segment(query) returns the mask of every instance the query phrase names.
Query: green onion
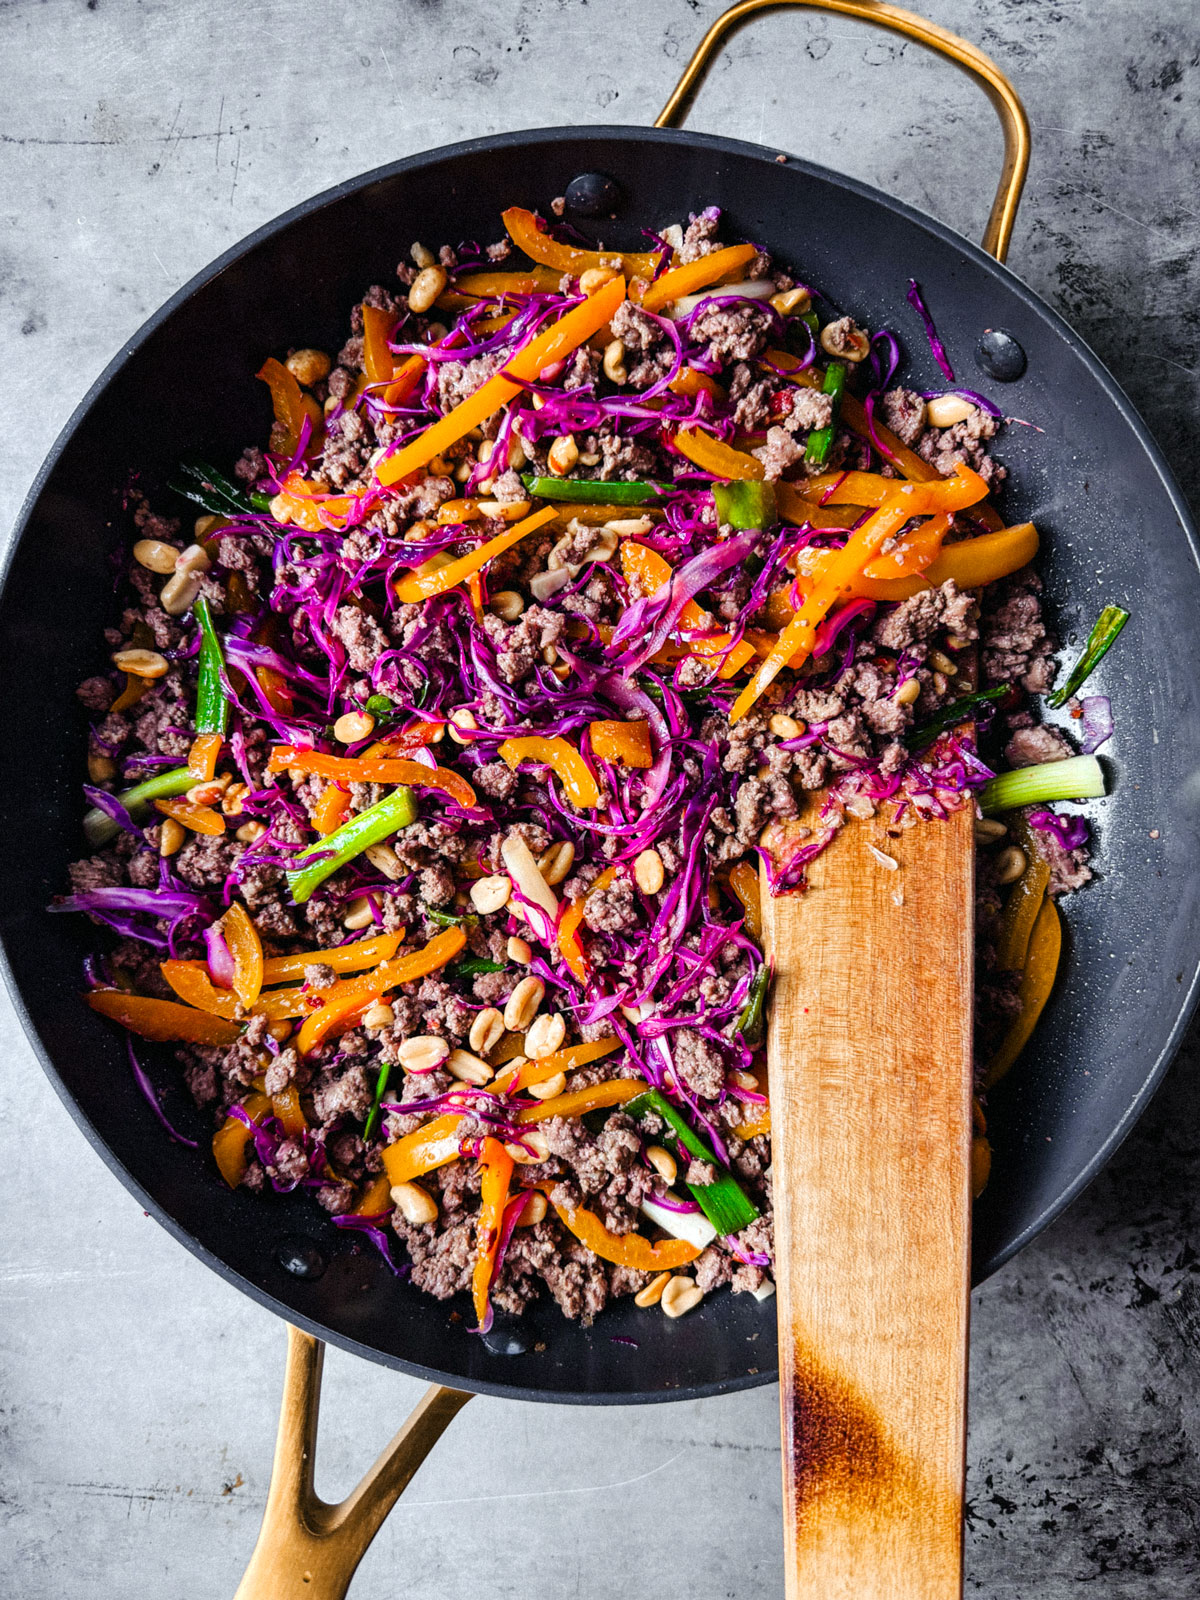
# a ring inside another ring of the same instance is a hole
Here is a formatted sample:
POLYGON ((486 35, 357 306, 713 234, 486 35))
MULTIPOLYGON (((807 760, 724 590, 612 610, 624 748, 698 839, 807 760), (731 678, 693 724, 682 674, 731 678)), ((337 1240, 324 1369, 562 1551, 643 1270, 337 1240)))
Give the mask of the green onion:
POLYGON ((562 479, 525 474, 521 478, 527 490, 536 498, 581 503, 628 505, 641 505, 662 497, 668 490, 664 485, 649 481, 627 482, 603 482, 595 480, 562 479))
POLYGON ((449 975, 457 977, 468 977, 505 970, 506 964, 472 955, 464 957, 448 970, 449 975))
POLYGON ((1022 806, 1103 797, 1106 792, 1104 773, 1095 755, 1079 756, 1017 769, 994 777, 979 794, 978 801, 985 815, 1008 811, 1022 806))
POLYGON ((712 492, 720 523, 729 525, 736 530, 763 529, 774 526, 778 521, 775 488, 771 482, 750 480, 736 480, 726 484, 713 483, 712 492))
POLYGON ((694 1158, 708 1162, 717 1168, 718 1175, 711 1185, 684 1185, 720 1235, 726 1236, 740 1232, 758 1217, 759 1211, 731 1174, 721 1169, 721 1165, 711 1147, 695 1133, 676 1107, 658 1089, 652 1089, 628 1102, 624 1110, 636 1120, 641 1120, 648 1112, 654 1112, 670 1127, 680 1145, 694 1158))
POLYGON ((167 484, 171 490, 198 505, 208 512, 224 517, 245 515, 251 508, 251 498, 210 465, 198 459, 188 459, 181 463, 178 477, 167 484))
POLYGON ((813 465, 821 465, 825 462, 832 444, 840 410, 840 401, 845 388, 846 370, 844 364, 832 360, 826 370, 822 391, 833 398, 833 416, 829 426, 810 432, 806 448, 806 461, 813 465))
POLYGON ((260 512, 270 512, 273 496, 263 491, 251 491, 248 496, 249 501, 253 509, 260 512))
POLYGON ((814 340, 819 336, 820 327, 819 319, 815 311, 809 310, 808 312, 800 313, 797 319, 806 324, 813 336, 814 340))
POLYGON ((771 975, 769 966, 765 963, 760 966, 751 983, 746 1001, 736 1021, 734 1033, 742 1034, 751 1046, 756 1045, 762 1037, 765 1012, 765 1006, 771 975))
MULTIPOLYGON (((197 779, 186 766, 161 772, 142 782, 118 793, 116 797, 131 815, 142 809, 153 799, 179 796, 195 785, 197 779)), ((86 812, 82 825, 87 842, 95 848, 100 848, 116 837, 120 830, 118 824, 98 807, 86 812)))
POLYGON ((390 698, 385 695, 376 693, 369 696, 364 705, 364 709, 377 719, 395 716, 396 709, 390 698))
POLYGON ((198 734, 220 734, 223 738, 228 731, 229 713, 229 701, 223 682, 224 659, 221 643, 215 629, 208 599, 200 596, 195 602, 193 609, 199 624, 201 635, 195 728, 198 734))
POLYGON ((372 1106, 364 1125, 362 1137, 364 1141, 370 1138, 379 1116, 381 1100, 386 1089, 390 1073, 390 1061, 384 1060, 380 1068, 375 1087, 372 1106))
POLYGON ((402 785, 377 803, 344 824, 295 857, 296 866, 285 874, 295 903, 307 902, 317 886, 339 868, 373 844, 380 843, 401 828, 410 825, 418 814, 412 790, 402 785))
POLYGON ((1050 696, 1048 703, 1051 708, 1060 708, 1084 683, 1115 641, 1130 617, 1130 612, 1119 606, 1109 605, 1104 608, 1092 629, 1085 649, 1063 685, 1050 696))
POLYGON ((959 722, 976 707, 1000 699, 1009 692, 1011 686, 1007 683, 965 695, 936 713, 925 723, 909 735, 907 742, 910 750, 916 751, 930 744, 945 729, 959 722))
POLYGON ((459 926, 473 926, 479 921, 476 914, 468 912, 456 914, 422 903, 421 909, 424 915, 436 923, 444 927, 459 926))

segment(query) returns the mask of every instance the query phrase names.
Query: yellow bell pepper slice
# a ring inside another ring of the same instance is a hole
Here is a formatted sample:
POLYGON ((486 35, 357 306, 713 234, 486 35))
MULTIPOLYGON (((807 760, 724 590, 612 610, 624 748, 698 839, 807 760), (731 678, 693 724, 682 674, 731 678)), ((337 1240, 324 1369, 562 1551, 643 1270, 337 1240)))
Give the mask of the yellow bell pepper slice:
POLYGON ((1006 971, 1024 970, 1034 927, 1044 901, 1050 875, 1050 867, 1036 847, 1031 831, 1020 817, 1013 822, 1013 832, 1026 857, 1026 869, 1010 890, 1000 915, 996 941, 996 961, 999 968, 1006 971))
POLYGON ((488 1322, 490 1285, 495 1267, 502 1223, 515 1161, 501 1142, 491 1136, 483 1140, 480 1158, 481 1180, 481 1196, 476 1225, 476 1257, 472 1277, 472 1296, 478 1324, 483 1328, 488 1322))
POLYGON ((321 995, 323 1003, 320 1009, 307 1017, 296 1037, 296 1047, 301 1055, 308 1054, 337 1026, 350 1023, 361 1011, 391 989, 429 974, 439 969, 456 956, 466 943, 466 935, 460 926, 442 930, 421 949, 400 958, 384 962, 373 971, 337 983, 321 995))
POLYGON ((282 982, 290 978, 302 978, 306 967, 315 964, 328 965, 338 972, 352 972, 372 968, 392 957, 403 941, 404 933, 397 932, 377 935, 345 945, 293 955, 267 958, 264 962, 264 983, 270 984, 282 982))
MULTIPOLYGON (((596 1214, 582 1207, 569 1209, 555 1205, 554 1209, 565 1227, 592 1253, 605 1260, 636 1270, 654 1273, 677 1268, 694 1261, 700 1254, 700 1248, 686 1240, 668 1239, 655 1243, 636 1233, 617 1235, 610 1231, 596 1214)), ((555 1184, 548 1182, 537 1186, 551 1195, 555 1184)))
POLYGON ((414 603, 448 591, 468 579, 488 563, 536 530, 555 518, 557 514, 553 506, 546 506, 468 554, 444 566, 436 566, 433 558, 395 583, 395 594, 402 603, 414 603))
POLYGON ((712 285, 751 262, 757 253, 756 247, 750 243, 722 248, 693 261, 668 270, 647 288, 641 302, 645 310, 655 312, 668 303, 712 285))
POLYGON ((653 253, 585 250, 561 243, 539 229, 535 214, 523 208, 512 207, 502 213, 502 220, 513 242, 530 260, 552 269, 560 275, 567 274, 576 277, 589 270, 615 267, 627 277, 651 278, 658 264, 659 254, 653 253))
MULTIPOLYGON (((230 1188, 237 1189, 248 1167, 246 1148, 253 1136, 252 1131, 240 1119, 230 1116, 213 1136, 212 1149, 219 1171, 230 1188)), ((273 1109, 271 1101, 262 1093, 251 1093, 240 1104, 243 1111, 256 1122, 273 1109)))
POLYGON ((460 1113, 445 1113, 384 1148, 382 1159, 391 1185, 408 1182, 456 1159, 460 1153, 460 1140, 457 1130, 463 1118, 460 1113))
POLYGON ((91 991, 83 997, 89 1007, 100 1014, 120 1023, 129 1030, 148 1040, 159 1042, 185 1042, 218 1046, 232 1045, 240 1035, 242 1029, 231 1021, 166 1000, 129 994, 116 989, 91 991))
POLYGON ((578 809, 592 809, 600 804, 600 793, 597 783, 578 750, 562 737, 530 736, 506 739, 498 747, 498 755, 514 770, 524 761, 543 763, 550 766, 562 783, 567 796, 578 809))
POLYGON ((1060 919, 1054 901, 1046 896, 1041 903, 1030 939, 1019 990, 1020 1011, 1010 1026, 1008 1033, 988 1067, 985 1086, 990 1088, 1010 1070, 1033 1032, 1051 993, 1061 954, 1062 936, 1060 919))
POLYGON ((765 473, 763 463, 753 456, 742 452, 701 430, 684 428, 677 431, 671 442, 680 452, 702 470, 726 480, 763 480, 765 473))
POLYGON ((603 286, 511 356, 503 369, 441 419, 392 456, 380 463, 375 478, 384 486, 395 484, 422 468, 520 392, 521 383, 536 380, 543 369, 568 356, 608 322, 626 297, 625 279, 618 277, 603 286))
POLYGON ((553 1116, 579 1117, 592 1110, 624 1103, 646 1090, 647 1086, 642 1079, 615 1079, 584 1089, 572 1091, 522 1110, 515 1119, 518 1124, 535 1123, 553 1116))

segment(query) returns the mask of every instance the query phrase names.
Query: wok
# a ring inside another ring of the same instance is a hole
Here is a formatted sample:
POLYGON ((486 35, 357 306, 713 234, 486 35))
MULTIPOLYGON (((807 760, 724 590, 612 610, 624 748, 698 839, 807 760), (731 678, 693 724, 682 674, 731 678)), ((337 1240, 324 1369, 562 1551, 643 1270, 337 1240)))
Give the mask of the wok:
MULTIPOLYGON (((624 1403, 697 1397, 773 1381, 776 1370, 771 1306, 721 1294, 678 1323, 621 1304, 584 1329, 542 1304, 508 1340, 485 1344, 447 1307, 416 1292, 296 1194, 265 1202, 226 1188, 209 1159, 169 1141, 132 1080, 122 1038, 79 1003, 80 963, 94 936, 86 922, 44 914, 83 846, 79 825, 85 725, 73 688, 102 665, 101 632, 112 606, 111 554, 126 534, 120 499, 132 467, 153 502, 185 451, 227 464, 270 423, 265 389, 249 380, 265 354, 299 344, 338 348, 349 307, 370 282, 389 282, 412 242, 494 237, 503 205, 545 208, 580 173, 603 172, 621 195, 615 220, 571 220, 607 245, 637 247, 640 227, 659 225, 715 202, 725 210, 730 236, 763 240, 781 261, 866 323, 895 322, 909 276, 919 280, 963 381, 1002 396, 1005 409, 1039 426, 1007 430, 1001 454, 1010 471, 1005 517, 1039 524, 1052 614, 1063 638, 1078 639, 1105 602, 1127 604, 1134 619, 1096 681, 1111 698, 1118 732, 1104 753, 1114 797, 1094 805, 1100 882, 1070 902, 1064 970, 1031 1049, 989 1103, 994 1175, 976 1210, 975 1278, 985 1278, 1066 1207, 1118 1147, 1164 1072, 1194 1006, 1200 962, 1200 883, 1193 868, 1200 764, 1196 758, 1200 662, 1180 646, 1200 609, 1196 535, 1169 469, 1127 398, 1079 337, 1002 264, 1024 173, 1028 139, 1020 103, 995 66, 962 40, 878 0, 809 0, 821 7, 885 24, 953 59, 979 80, 1002 114, 1007 160, 984 251, 888 195, 770 148, 667 128, 559 127, 473 140, 396 162, 317 196, 251 235, 179 291, 114 358, 64 428, 22 508, 0 599, 0 678, 7 686, 7 736, 0 747, 0 790, 7 798, 0 925, 11 995, 50 1079, 82 1130, 141 1205, 214 1270, 312 1336, 458 1390, 557 1402, 624 1403), (1024 376, 1000 390, 973 370, 971 354, 985 328, 1007 329, 1028 356, 1024 376)), ((714 24, 659 121, 673 119, 726 32, 751 12, 796 0, 747 0, 714 24)), ((166 1057, 145 1056, 172 1121, 203 1142, 204 1130, 166 1057)), ((318 1345, 296 1339, 292 1376, 309 1380, 300 1432, 314 1424, 318 1345)), ((902 321, 912 370, 932 388, 939 378, 912 319, 902 321)), ((436 1404, 423 1425, 426 1448, 445 1421, 436 1404)))

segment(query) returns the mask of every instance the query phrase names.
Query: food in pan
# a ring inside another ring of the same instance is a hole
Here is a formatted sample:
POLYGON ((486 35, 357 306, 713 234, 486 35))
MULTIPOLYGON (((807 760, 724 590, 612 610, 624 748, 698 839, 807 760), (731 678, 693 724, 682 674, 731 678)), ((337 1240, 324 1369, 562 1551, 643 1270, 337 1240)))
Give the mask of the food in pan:
MULTIPOLYGON (((110 663, 78 691, 91 719, 86 856, 56 909, 85 912, 118 936, 88 960, 88 1004, 129 1031, 132 1066, 161 1112, 132 1038, 172 1042, 194 1102, 214 1117, 213 1159, 226 1183, 262 1196, 306 1187, 339 1227, 362 1230, 424 1292, 472 1294, 478 1327, 548 1291, 567 1316, 589 1320, 615 1295, 679 1316, 721 1285, 765 1297, 771 1289, 770 1104, 762 1025, 769 975, 760 947, 760 862, 771 894, 803 889, 806 864, 854 819, 880 817, 892 839, 970 804, 980 819, 977 1046, 981 1089, 1012 1064, 1050 992, 1061 940, 1055 900, 1089 880, 1087 823, 1048 804, 1104 793, 1094 749, 1112 732, 1105 700, 1074 694, 1125 618, 1113 609, 1065 689, 1082 748, 1037 716, 1056 674, 1029 523, 1006 526, 993 501, 1006 471, 988 452, 1003 420, 991 400, 959 387, 916 284, 903 317, 925 327, 948 386, 932 394, 897 385, 897 336, 863 328, 752 244, 725 239, 715 208, 651 235, 638 253, 586 249, 566 226, 512 208, 500 244, 412 251, 393 288, 370 288, 337 359, 309 347, 267 356, 261 370, 276 416, 265 448, 249 446, 229 476, 193 460, 154 506, 133 486, 123 609, 107 635, 110 663)), ((977 1183, 987 1180, 981 1108, 977 1183)))

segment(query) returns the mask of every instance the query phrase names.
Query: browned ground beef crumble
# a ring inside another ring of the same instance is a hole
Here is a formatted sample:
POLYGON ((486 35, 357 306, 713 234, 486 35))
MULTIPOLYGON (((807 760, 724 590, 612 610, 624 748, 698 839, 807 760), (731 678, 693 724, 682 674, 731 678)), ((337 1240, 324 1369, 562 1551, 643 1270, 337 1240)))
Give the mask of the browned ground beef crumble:
MULTIPOLYGON (((702 848, 717 870, 750 859, 768 822, 797 817, 803 791, 818 790, 868 762, 887 775, 909 760, 906 737, 957 693, 935 657, 977 664, 982 684, 1012 684, 986 738, 1014 766, 1074 753, 1059 733, 1036 723, 1030 698, 1047 689, 1056 671, 1036 573, 1027 568, 981 593, 959 593, 952 581, 876 614, 808 672, 783 675, 749 715, 730 727, 723 702, 705 698, 709 669, 686 662, 677 675, 694 733, 679 762, 689 791, 715 788, 702 848), (802 749, 770 729, 777 712, 825 733, 802 749), (920 686, 912 704, 894 698, 899 664, 920 686)), ((550 804, 544 768, 510 770, 490 744, 437 746, 438 760, 461 767, 486 805, 503 808, 506 824, 439 821, 434 807, 392 838, 398 877, 342 868, 303 906, 291 902, 279 854, 312 838, 296 819, 312 817, 327 781, 265 771, 272 729, 247 718, 235 776, 263 794, 220 838, 191 835, 169 864, 181 884, 217 897, 235 884, 270 956, 342 943, 348 901, 373 882, 380 924, 416 948, 442 929, 437 912, 464 913, 465 862, 496 872, 506 831, 519 831, 535 854, 569 833, 568 814, 550 804), (270 848, 234 830, 253 818, 271 821, 270 848)), ((462 1047, 482 1006, 502 1005, 527 970, 509 954, 518 925, 506 909, 467 921, 468 953, 502 970, 429 976, 392 994, 390 1020, 370 1030, 360 1025, 303 1057, 256 1016, 232 1048, 178 1047, 189 1091, 219 1122, 257 1080, 269 1095, 299 1089, 313 1135, 323 1142, 331 1175, 313 1188, 318 1203, 335 1216, 354 1206, 363 1180, 381 1171, 381 1145, 419 1128, 425 1117, 392 1109, 369 1142, 362 1137, 381 1063, 393 1072, 386 1101, 402 1106, 446 1093, 455 1082, 443 1069, 414 1078, 401 1071, 399 1046, 419 1034, 462 1047)), ((474 711, 481 730, 535 727, 520 705, 541 696, 553 650, 575 644, 577 624, 614 624, 631 598, 594 553, 598 529, 575 522, 531 536, 492 562, 488 589, 517 591, 525 607, 515 622, 488 612, 482 626, 510 701, 485 688, 474 711)), ((124 680, 111 670, 87 678, 77 693, 90 722, 89 773, 111 791, 188 756, 196 691, 191 619, 162 609, 162 577, 132 561, 119 622, 105 633, 109 649, 142 646, 167 653, 170 667, 132 707, 112 711, 124 680)), ((781 409, 784 378, 757 364, 778 319, 759 302, 715 303, 694 319, 689 336, 718 367, 738 429, 766 437, 752 446, 771 477, 803 475, 808 434, 831 423, 830 397, 800 388, 781 409)), ((733 1170, 763 1214, 737 1241, 742 1260, 718 1241, 689 1268, 702 1289, 756 1290, 770 1277, 770 1140, 735 1136, 754 1108, 725 1093, 732 1062, 727 1040, 685 1030, 674 1034, 674 1072, 729 1145, 733 1170)), ((350 585, 326 622, 349 667, 339 710, 356 709, 386 681, 401 706, 465 648, 462 615, 381 603, 350 585), (391 677, 380 666, 399 649, 391 677)), ((656 1130, 615 1109, 595 1126, 557 1116, 541 1124, 547 1156, 517 1176, 554 1184, 552 1200, 593 1210, 613 1233, 652 1232, 637 1207, 658 1185, 644 1148, 656 1130)), ((205 538, 211 565, 199 585, 217 618, 229 620, 231 578, 250 601, 271 601, 280 652, 315 674, 329 670, 305 610, 286 596, 309 580, 314 546, 264 519, 205 538)), ((597 1260, 550 1212, 514 1234, 491 1298, 514 1314, 545 1290, 569 1317, 591 1320, 611 1297, 637 1292, 650 1275, 597 1260)), ((476 1163, 461 1159, 421 1180, 439 1205, 436 1222, 413 1225, 398 1208, 390 1220, 418 1287, 442 1300, 471 1286, 480 1182, 476 1163)), ((400 424, 351 401, 362 374, 362 311, 355 306, 350 337, 312 394, 326 415, 323 448, 306 470, 341 494, 366 488, 375 451, 398 438, 400 424)), ((396 489, 343 542, 338 558, 347 575, 415 536, 462 487, 456 468, 474 462, 479 437, 452 447, 415 489, 396 489)), ((658 842, 668 886, 646 897, 627 876, 587 898, 580 935, 589 961, 633 979, 623 943, 655 915, 689 851, 687 838, 668 835, 658 842)), ((919 394, 897 387, 883 395, 880 418, 942 474, 965 461, 996 487, 1005 471, 987 452, 997 425, 980 410, 951 428, 930 428, 919 394)), ((624 436, 611 420, 577 430, 578 478, 675 480, 681 463, 651 432, 624 436)), ((995 971, 996 850, 980 848, 978 878, 978 1048, 983 1058, 1015 1011, 1018 975, 995 971)), ((72 865, 73 890, 158 884, 162 819, 72 865)), ((626 300, 611 327, 625 348, 626 392, 647 389, 669 371, 673 352, 659 321, 626 300)), ((731 941, 682 1001, 700 1011, 726 1005, 750 970, 745 949, 731 941)), ((138 993, 168 997, 156 947, 124 936, 111 946, 109 971, 138 993)), ((260 1194, 310 1177, 304 1141, 282 1139, 266 1167, 253 1153, 242 1182, 260 1194)), ((444 412, 475 390, 502 362, 491 354, 439 367, 435 405, 444 412)), ((394 310, 404 342, 425 342, 435 315, 409 314, 405 291, 416 271, 402 264, 398 289, 370 288, 365 303, 394 310)), ((132 535, 184 549, 194 534, 131 493, 132 535)), ((601 836, 557 890, 566 903, 583 899, 622 841, 601 836)), ((1091 877, 1085 856, 1038 832, 1059 895, 1091 877)), ((715 213, 690 219, 677 258, 693 261, 720 245, 715 213)), ((839 424, 826 467, 872 466, 871 446, 839 424)), ((523 409, 515 427, 529 472, 546 473, 549 443, 523 409)), ((735 573, 705 598, 717 619, 736 619, 751 579, 735 573)), ((567 1090, 639 1072, 621 1055, 569 1073, 567 1090)), ((561 379, 567 389, 603 384, 599 351, 581 350, 561 379)), ((252 444, 235 468, 241 484, 267 484, 269 460, 252 444)), ((496 474, 487 492, 503 505, 526 497, 512 468, 496 474)), ((454 555, 507 526, 498 514, 471 525, 454 555)), ((379 784, 352 784, 349 815, 360 813, 387 792, 379 784)), ((605 1037, 609 1022, 578 1023, 565 1007, 569 1039, 605 1037)), ((760 255, 749 272, 789 289, 793 281, 760 255)), ((318 993, 337 978, 325 963, 310 964, 304 981, 318 993)), ((693 1160, 686 1181, 711 1185, 714 1165, 693 1160)), ((848 316, 834 325, 844 344, 857 331, 848 316)), ((204 946, 183 940, 176 954, 202 958, 204 946)), ((849 814, 870 814, 870 801, 849 804, 849 814)), ((446 714, 434 695, 421 709, 446 714)))

